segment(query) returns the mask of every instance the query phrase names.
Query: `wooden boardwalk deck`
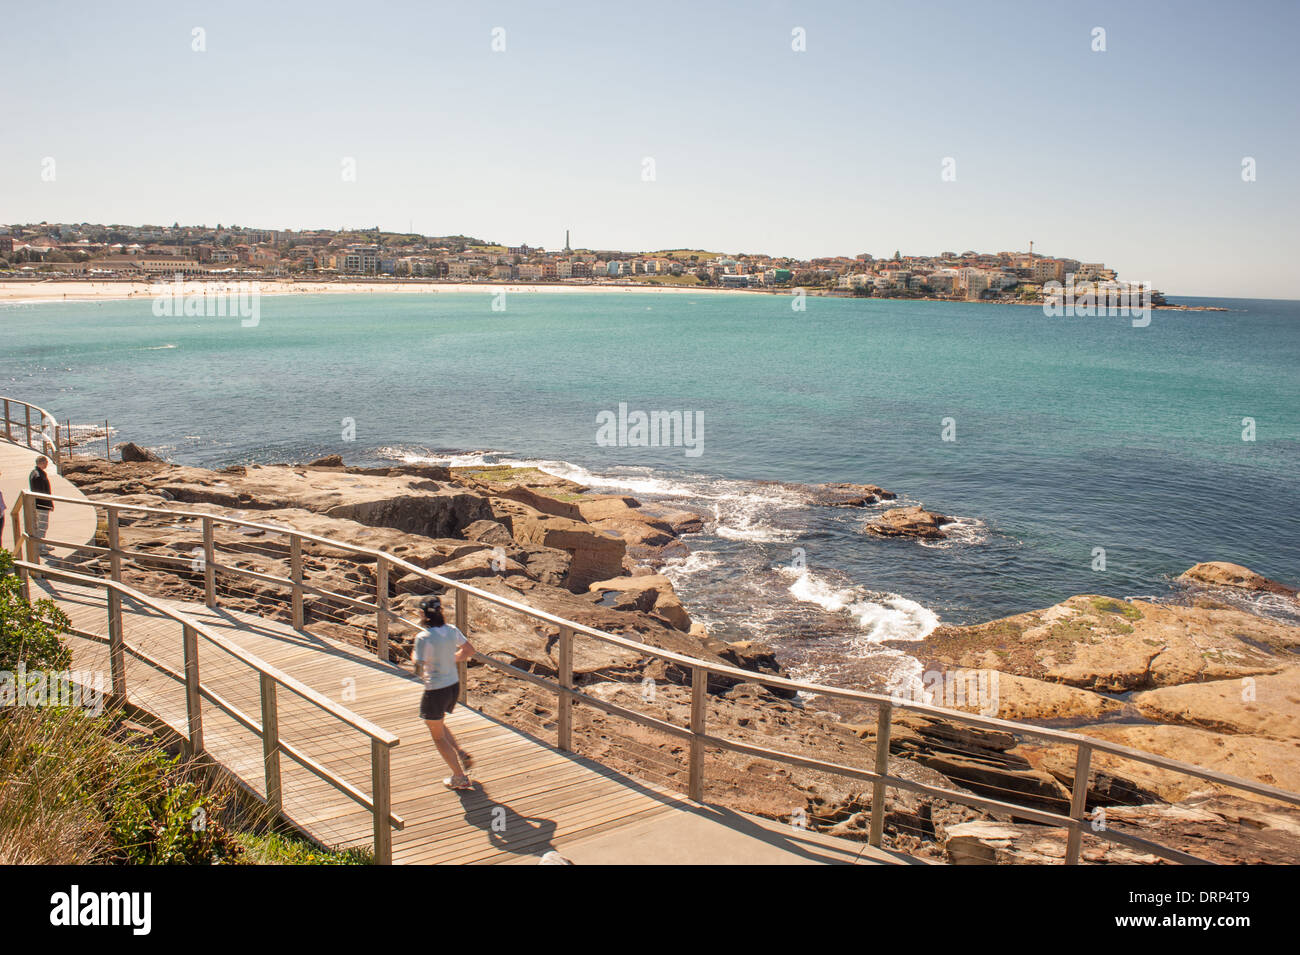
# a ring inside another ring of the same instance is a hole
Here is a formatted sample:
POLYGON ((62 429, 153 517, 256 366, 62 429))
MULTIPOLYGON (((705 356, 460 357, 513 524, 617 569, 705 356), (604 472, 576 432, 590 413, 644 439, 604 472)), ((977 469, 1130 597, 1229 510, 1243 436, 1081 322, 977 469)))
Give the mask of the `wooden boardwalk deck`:
MULTIPOLYGON (((166 599, 159 603, 217 631, 222 637, 401 739, 391 758, 392 810, 405 820, 405 829, 392 833, 394 863, 534 863, 552 849, 578 864, 838 864, 919 863, 916 859, 690 800, 555 747, 471 709, 459 706, 447 721, 463 747, 475 756, 473 791, 453 793, 441 785, 447 772, 417 714, 420 685, 411 674, 341 644, 262 617, 166 599)), ((370 738, 284 688, 277 694, 280 739, 370 795, 370 738)), ((283 754, 280 763, 284 813, 294 824, 328 846, 371 846, 374 832, 370 812, 283 754)), ((265 795, 261 738, 205 699, 201 705, 205 752, 258 794, 265 795)), ((209 640, 198 637, 198 656, 202 685, 256 721, 260 715, 258 672, 209 640)), ((184 683, 126 653, 127 699, 184 734, 187 721, 184 683)), ((155 610, 123 601, 124 642, 179 674, 184 672, 182 624, 155 610)), ((87 584, 33 578, 32 597, 49 596, 69 615, 73 628, 108 639, 106 590, 87 584)), ((0 439, 0 485, 11 504, 25 486, 36 452, 0 439)), ((48 533, 56 539, 90 542, 97 520, 92 507, 59 503, 48 533)), ((76 635, 69 637, 74 669, 100 674, 105 692, 110 689, 107 643, 76 635)), ((84 499, 78 489, 52 473, 54 494, 84 499)), ((68 550, 59 546, 50 555, 56 565, 68 550)))
MULTIPOLYGON (((168 603, 333 700, 402 738, 392 755, 393 810, 405 820, 406 828, 393 834, 393 856, 396 863, 532 863, 552 848, 575 863, 746 864, 849 864, 916 861, 901 856, 724 809, 697 804, 676 793, 624 776, 598 763, 565 752, 473 710, 459 706, 447 721, 463 746, 475 756, 473 791, 455 794, 440 785, 446 772, 416 711, 420 687, 411 674, 354 653, 350 648, 260 617, 187 603, 168 603)), ((371 843, 371 817, 364 809, 286 757, 281 759, 285 813, 300 827, 328 845, 359 846, 371 843)), ((369 741, 286 691, 280 691, 279 714, 281 738, 369 793, 369 741)), ((262 793, 262 753, 259 738, 205 700, 203 710, 205 750, 257 792, 262 793)), ((201 681, 248 714, 258 714, 258 683, 254 671, 205 639, 198 640, 201 681)), ((128 699, 178 728, 185 727, 184 685, 127 654, 128 699)), ((174 619, 127 604, 123 606, 125 642, 180 672, 182 668, 181 627, 174 619)), ((33 583, 58 601, 79 630, 107 634, 106 596, 99 588, 46 580, 33 583)), ((102 671, 107 684, 107 646, 74 636, 74 667, 102 671)))

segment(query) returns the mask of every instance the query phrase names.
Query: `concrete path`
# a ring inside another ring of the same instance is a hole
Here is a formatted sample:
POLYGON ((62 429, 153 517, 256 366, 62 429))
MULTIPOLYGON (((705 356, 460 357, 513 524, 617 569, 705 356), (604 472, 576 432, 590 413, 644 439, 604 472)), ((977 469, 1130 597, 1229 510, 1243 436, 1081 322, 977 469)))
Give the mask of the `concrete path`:
MULTIPOLYGON (((28 489, 28 479, 39 453, 24 447, 0 439, 0 486, 5 504, 5 524, 0 546, 12 551, 14 547, 14 518, 11 512, 21 491, 28 489)), ((94 508, 87 506, 77 506, 59 502, 55 506, 47 533, 49 538, 81 543, 91 541, 95 534, 97 517, 94 508)), ((51 494, 78 498, 84 497, 76 487, 55 472, 52 461, 46 471, 51 478, 51 494)), ((69 548, 51 547, 51 555, 56 558, 68 554, 69 548)))

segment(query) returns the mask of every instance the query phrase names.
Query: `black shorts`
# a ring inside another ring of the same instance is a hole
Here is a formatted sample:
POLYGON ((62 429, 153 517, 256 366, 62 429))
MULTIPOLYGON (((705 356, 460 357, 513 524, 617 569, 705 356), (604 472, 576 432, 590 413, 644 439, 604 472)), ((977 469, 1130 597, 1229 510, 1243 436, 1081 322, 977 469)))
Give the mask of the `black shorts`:
POLYGON ((426 689, 422 696, 419 711, 420 718, 427 720, 439 720, 453 711, 459 696, 459 681, 447 687, 435 689, 426 689))

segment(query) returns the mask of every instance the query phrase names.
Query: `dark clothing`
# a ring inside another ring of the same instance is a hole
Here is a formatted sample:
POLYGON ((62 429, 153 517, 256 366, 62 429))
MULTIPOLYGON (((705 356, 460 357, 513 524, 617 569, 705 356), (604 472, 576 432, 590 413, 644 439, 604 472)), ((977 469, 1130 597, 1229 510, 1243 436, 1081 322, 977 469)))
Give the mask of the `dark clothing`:
POLYGON ((422 696, 419 711, 420 718, 427 720, 440 720, 447 714, 451 713, 455 706, 459 695, 459 682, 446 687, 425 690, 422 696))
MULTIPOLYGON (((29 488, 33 493, 52 494, 50 481, 46 473, 41 468, 34 468, 29 477, 29 488)), ((51 510, 55 507, 52 501, 37 498, 35 502, 36 510, 51 510)))

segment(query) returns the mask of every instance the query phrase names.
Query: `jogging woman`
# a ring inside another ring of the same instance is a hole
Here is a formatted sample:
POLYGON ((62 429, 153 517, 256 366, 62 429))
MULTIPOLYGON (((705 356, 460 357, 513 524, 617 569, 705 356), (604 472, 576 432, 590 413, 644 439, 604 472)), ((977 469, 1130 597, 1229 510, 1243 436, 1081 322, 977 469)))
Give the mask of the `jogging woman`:
POLYGON ((449 789, 462 790, 471 788, 472 784, 465 772, 471 767, 472 759, 458 744, 451 731, 444 723, 444 717, 455 708, 460 689, 457 665, 473 656, 474 648, 457 628, 446 624, 439 596, 430 596, 420 604, 426 628, 414 639, 413 658, 417 675, 423 679, 425 688, 420 704, 419 715, 427 724, 436 747, 454 775, 442 781, 449 789))

